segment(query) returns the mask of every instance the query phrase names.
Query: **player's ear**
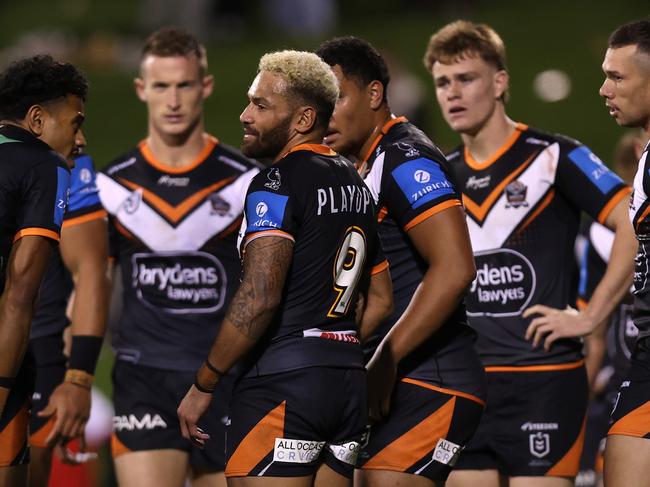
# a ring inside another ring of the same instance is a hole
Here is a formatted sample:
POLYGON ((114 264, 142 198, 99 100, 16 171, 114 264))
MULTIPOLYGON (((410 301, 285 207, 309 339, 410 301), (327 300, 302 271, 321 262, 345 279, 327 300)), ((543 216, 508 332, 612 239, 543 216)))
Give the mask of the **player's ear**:
POLYGON ((144 91, 145 85, 143 79, 139 77, 138 77, 134 79, 134 87, 137 95, 140 100, 144 102, 146 101, 145 90, 144 91))
POLYGON ((203 98, 205 99, 209 97, 212 93, 213 91, 214 81, 214 77, 211 75, 205 75, 202 79, 203 98))
POLYGON ((500 70, 495 73, 494 77, 494 81, 495 99, 503 99, 503 95, 507 92, 509 85, 509 76, 506 70, 500 70))
POLYGON ((29 130, 32 133, 37 137, 40 137, 43 133, 45 122, 45 118, 47 117, 47 113, 43 106, 39 105, 32 105, 28 110, 24 119, 29 130))
POLYGON ((300 134, 305 134, 311 131, 315 124, 317 115, 316 111, 313 107, 305 106, 299 109, 297 113, 296 119, 295 128, 300 134))
POLYGON ((384 86, 379 80, 373 80, 367 87, 367 92, 369 96, 370 106, 371 110, 376 110, 382 105, 384 98, 384 86))

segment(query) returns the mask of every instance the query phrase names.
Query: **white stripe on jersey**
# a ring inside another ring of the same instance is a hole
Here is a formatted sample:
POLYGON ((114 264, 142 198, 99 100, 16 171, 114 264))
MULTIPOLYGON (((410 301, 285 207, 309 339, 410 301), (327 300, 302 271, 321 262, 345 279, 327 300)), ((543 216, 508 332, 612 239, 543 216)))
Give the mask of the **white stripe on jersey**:
POLYGON ((373 197, 375 204, 377 204, 379 200, 379 196, 381 189, 381 183, 383 174, 384 164, 385 152, 382 152, 374 161, 371 169, 364 179, 365 183, 369 189, 373 197))
POLYGON ((494 249, 501 248, 513 231, 533 210, 535 206, 547 193, 554 183, 557 169, 560 150, 557 142, 542 151, 524 172, 515 178, 527 187, 526 199, 528 206, 520 206, 516 208, 512 206, 506 207, 508 203, 505 191, 490 210, 482 225, 478 224, 468 216, 467 222, 474 253, 494 249))
POLYGON ((645 167, 649 149, 650 147, 650 141, 644 150, 644 151, 639 161, 637 170, 633 184, 633 191, 632 198, 630 202, 629 215, 633 227, 637 218, 637 212, 648 198, 644 191, 643 184, 645 173, 645 167))
POLYGON ((259 171, 255 167, 240 176, 231 184, 216 193, 231 206, 227 215, 222 216, 214 213, 212 205, 208 199, 189 213, 178 226, 173 226, 144 201, 139 190, 133 191, 123 186, 104 174, 98 174, 97 185, 100 191, 100 198, 105 208, 110 214, 118 219, 121 225, 138 238, 153 251, 197 251, 209 240, 232 224, 243 212, 244 196, 252 179, 259 171))

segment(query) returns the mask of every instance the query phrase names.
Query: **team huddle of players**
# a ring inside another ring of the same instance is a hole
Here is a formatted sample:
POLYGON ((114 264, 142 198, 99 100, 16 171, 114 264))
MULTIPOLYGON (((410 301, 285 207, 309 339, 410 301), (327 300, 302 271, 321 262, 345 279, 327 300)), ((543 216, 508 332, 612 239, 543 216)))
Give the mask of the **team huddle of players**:
MULTIPOLYGON (((74 67, 43 55, 16 62, 0 75, 0 231, 3 290, 0 306, 0 485, 47 485, 52 449, 68 463, 82 463, 88 455, 70 452, 68 441, 83 435, 90 408, 90 388, 105 329, 109 278, 121 274, 121 313, 112 337, 116 360, 113 372, 114 429, 111 444, 118 484, 125 486, 229 485, 494 486, 573 486, 583 448, 589 385, 581 338, 603 328, 606 319, 628 310, 639 333, 617 396, 605 453, 605 486, 646 486, 650 465, 650 283, 650 175, 645 146, 633 190, 582 143, 514 122, 505 113, 509 84, 504 43, 490 26, 456 20, 433 34, 423 56, 444 118, 463 143, 445 156, 420 129, 391 111, 386 93, 390 77, 382 56, 366 41, 349 36, 324 42, 315 52, 279 51, 262 56, 240 119, 244 130, 241 152, 205 132, 203 104, 214 88, 203 46, 191 35, 174 27, 158 30, 145 41, 135 88, 148 113, 147 138, 95 174, 81 129, 88 84, 74 67), (583 237, 580 288, 575 285, 575 243, 583 212, 593 219, 583 237), (64 355, 64 331, 70 324, 71 349, 64 355), (633 275, 635 304, 625 308, 633 275), (65 306, 73 287, 70 319, 65 306)), ((620 26, 611 36, 603 65, 606 79, 599 91, 616 123, 650 130, 650 19, 620 26)))

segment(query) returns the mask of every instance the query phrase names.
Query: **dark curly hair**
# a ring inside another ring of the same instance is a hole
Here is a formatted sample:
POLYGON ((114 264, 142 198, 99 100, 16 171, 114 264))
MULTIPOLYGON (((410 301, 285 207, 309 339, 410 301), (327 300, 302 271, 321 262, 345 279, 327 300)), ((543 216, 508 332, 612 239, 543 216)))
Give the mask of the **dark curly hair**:
POLYGON ((0 75, 0 118, 7 120, 22 120, 31 106, 57 100, 70 95, 75 95, 85 101, 88 89, 88 83, 86 79, 71 63, 56 61, 49 55, 39 55, 17 61, 8 66, 0 75))
POLYGON ((330 66, 339 65, 345 76, 357 80, 362 86, 366 86, 375 80, 380 82, 384 88, 383 101, 387 101, 387 89, 390 79, 388 70, 385 61, 376 49, 368 42, 359 38, 350 36, 336 38, 323 42, 315 52, 330 66))

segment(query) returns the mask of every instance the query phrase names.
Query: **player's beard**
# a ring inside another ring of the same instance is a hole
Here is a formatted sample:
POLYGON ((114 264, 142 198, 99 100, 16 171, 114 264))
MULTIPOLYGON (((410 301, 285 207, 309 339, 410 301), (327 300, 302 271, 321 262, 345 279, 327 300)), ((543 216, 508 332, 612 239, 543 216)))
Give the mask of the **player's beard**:
POLYGON ((289 127, 291 123, 291 117, 287 117, 276 126, 264 133, 258 132, 256 137, 253 142, 242 144, 241 149, 244 155, 258 159, 275 159, 288 143, 289 137, 289 127))

